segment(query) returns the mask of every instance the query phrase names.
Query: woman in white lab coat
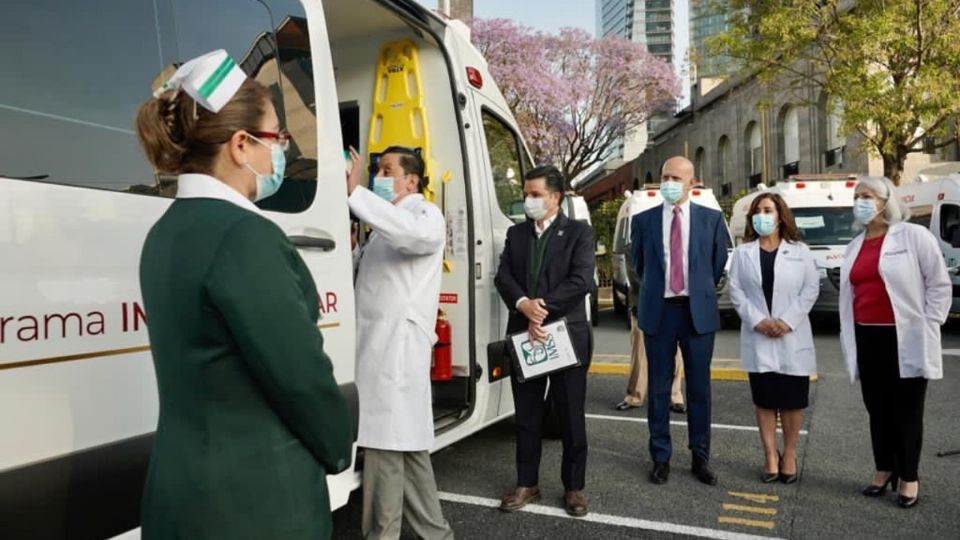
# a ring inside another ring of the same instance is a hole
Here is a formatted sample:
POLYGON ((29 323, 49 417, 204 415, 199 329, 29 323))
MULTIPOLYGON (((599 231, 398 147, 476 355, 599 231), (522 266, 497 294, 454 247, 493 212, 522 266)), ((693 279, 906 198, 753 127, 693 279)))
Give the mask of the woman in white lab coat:
POLYGON ((816 372, 815 352, 808 314, 819 295, 819 278, 815 263, 806 245, 800 242, 800 235, 789 208, 779 194, 763 193, 753 200, 747 215, 745 237, 748 242, 736 247, 732 258, 729 284, 731 300, 741 320, 741 356, 743 367, 749 374, 751 391, 765 456, 762 481, 772 482, 778 479, 785 483, 794 483, 798 480, 796 449, 803 417, 803 411, 808 405, 810 375, 816 372), (782 421, 784 443, 782 456, 777 448, 776 429, 778 412, 782 421))
POLYGON ((855 190, 854 217, 866 227, 864 233, 853 239, 846 250, 840 276, 840 305, 841 337, 844 359, 852 382, 859 376, 864 402, 870 418, 871 437, 876 470, 872 483, 863 490, 864 495, 874 497, 884 494, 888 485, 894 488, 899 478, 898 505, 908 509, 918 502, 918 468, 922 437, 923 408, 928 380, 942 378, 940 327, 946 320, 952 300, 951 282, 936 238, 924 227, 904 222, 909 211, 895 195, 892 181, 879 177, 861 177, 855 190))

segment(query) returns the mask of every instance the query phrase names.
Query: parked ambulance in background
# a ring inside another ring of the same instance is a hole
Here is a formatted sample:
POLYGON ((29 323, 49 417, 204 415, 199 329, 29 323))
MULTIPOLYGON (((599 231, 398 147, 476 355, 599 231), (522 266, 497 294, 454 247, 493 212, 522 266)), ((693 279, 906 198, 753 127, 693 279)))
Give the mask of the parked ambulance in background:
MULTIPOLYGON (((0 538, 81 538, 138 537, 140 496, 159 408, 138 278, 138 265, 143 238, 176 194, 176 178, 153 175, 133 132, 135 110, 181 61, 224 48, 249 75, 270 87, 281 122, 293 135, 282 191, 260 203, 267 216, 291 237, 317 282, 325 347, 347 400, 354 404, 355 320, 350 233, 342 151, 351 144, 371 163, 388 144, 422 147, 430 180, 430 197, 446 216, 447 233, 441 301, 448 323, 452 368, 434 380, 436 449, 450 444, 514 413, 508 368, 488 361, 487 344, 502 338, 508 316, 492 282, 515 202, 522 202, 522 174, 532 166, 514 118, 462 23, 443 20, 411 0, 266 0, 262 2, 143 0, 38 0, 5 4, 0 31, 9 53, 0 56, 0 123, 4 131, 0 159, 0 403, 0 538)), ((358 469, 328 478, 332 507, 342 506, 361 481, 358 469)))
POLYGON ((960 312, 960 277, 957 272, 960 261, 960 174, 952 174, 936 180, 928 180, 922 175, 914 182, 902 184, 897 189, 897 195, 910 208, 911 214, 910 221, 928 228, 938 240, 947 266, 951 271, 951 277, 953 284, 953 300, 951 312, 960 312))
POLYGON ((797 175, 786 181, 781 181, 770 187, 760 185, 757 190, 736 201, 731 214, 730 228, 737 245, 743 243, 747 212, 754 198, 761 192, 770 192, 780 194, 792 211, 803 240, 810 248, 815 258, 821 281, 819 297, 812 311, 833 314, 838 313, 839 293, 839 273, 845 247, 859 231, 855 227, 852 215, 853 194, 856 181, 846 175, 840 177, 820 175, 797 175))
MULTIPOLYGON (((612 256, 613 266, 613 299, 615 311, 619 314, 627 315, 635 308, 633 295, 637 287, 635 274, 631 276, 632 257, 631 250, 631 220, 633 216, 663 204, 663 199, 659 191, 659 184, 648 184, 633 192, 625 192, 625 199, 618 212, 614 233, 612 256)), ((722 211, 712 189, 699 185, 690 190, 690 199, 693 203, 717 210, 722 211)), ((733 310, 727 289, 726 270, 718 288, 718 307, 721 313, 733 310)), ((732 249, 732 241, 728 240, 728 248, 732 249)), ((627 317, 627 326, 629 329, 629 317, 627 317)))
MULTIPOLYGON (((585 199, 581 196, 571 191, 565 193, 562 205, 562 211, 568 218, 583 222, 592 227, 592 223, 589 208, 585 199)), ((592 326, 598 326, 599 322, 598 315, 598 299, 599 279, 597 271, 595 268, 594 277, 594 281, 590 292, 589 311, 588 318, 590 319, 592 326)))

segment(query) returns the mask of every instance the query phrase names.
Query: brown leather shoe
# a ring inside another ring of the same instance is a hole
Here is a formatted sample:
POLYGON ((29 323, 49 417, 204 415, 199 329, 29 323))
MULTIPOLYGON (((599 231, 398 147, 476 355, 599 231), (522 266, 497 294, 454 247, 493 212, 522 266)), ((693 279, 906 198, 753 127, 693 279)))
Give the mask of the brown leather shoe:
POLYGON ((588 503, 582 491, 567 491, 565 497, 565 509, 568 514, 574 517, 582 517, 588 514, 588 503))
POLYGON ((538 487, 518 487, 515 490, 503 497, 499 509, 505 512, 513 512, 521 509, 528 504, 537 502, 540 498, 540 492, 538 487))

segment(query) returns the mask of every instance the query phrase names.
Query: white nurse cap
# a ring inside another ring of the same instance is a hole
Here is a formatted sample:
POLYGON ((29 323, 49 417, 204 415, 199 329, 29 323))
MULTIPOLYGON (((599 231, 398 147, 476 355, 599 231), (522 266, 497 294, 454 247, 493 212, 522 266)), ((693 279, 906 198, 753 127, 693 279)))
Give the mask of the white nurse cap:
POLYGON ((235 94, 247 76, 225 50, 220 49, 190 60, 179 67, 172 77, 153 93, 154 97, 158 97, 168 90, 181 88, 201 106, 214 113, 219 112, 222 108, 235 94))

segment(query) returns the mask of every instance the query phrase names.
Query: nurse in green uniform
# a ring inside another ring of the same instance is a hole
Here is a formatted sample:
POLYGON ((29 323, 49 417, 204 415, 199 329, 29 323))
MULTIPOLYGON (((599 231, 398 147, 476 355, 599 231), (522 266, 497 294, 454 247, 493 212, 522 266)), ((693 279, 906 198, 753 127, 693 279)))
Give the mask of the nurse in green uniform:
POLYGON ((339 390, 318 329, 318 295, 310 272, 281 229, 261 214, 253 202, 272 195, 283 181, 284 153, 288 142, 265 87, 245 76, 224 51, 216 51, 183 65, 138 111, 136 130, 149 160, 158 172, 179 174, 177 199, 149 232, 141 255, 140 276, 159 393, 160 413, 142 506, 142 533, 144 539, 314 539, 331 537, 331 515, 325 475, 343 472, 351 463, 352 437, 350 412, 339 390))

